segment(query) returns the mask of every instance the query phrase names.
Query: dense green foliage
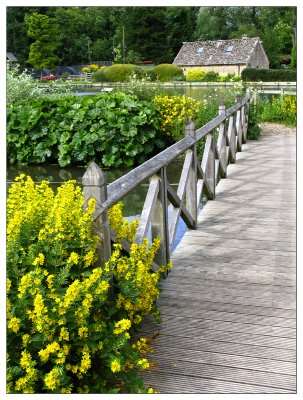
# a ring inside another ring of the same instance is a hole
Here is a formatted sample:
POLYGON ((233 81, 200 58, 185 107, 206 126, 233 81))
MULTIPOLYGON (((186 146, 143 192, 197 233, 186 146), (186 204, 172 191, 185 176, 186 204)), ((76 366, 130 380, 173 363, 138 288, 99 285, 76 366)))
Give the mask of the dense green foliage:
POLYGON ((297 79, 296 70, 279 69, 261 69, 249 68, 245 68, 241 74, 243 80, 250 82, 258 81, 269 82, 280 82, 278 81, 287 82, 295 82, 297 79))
POLYGON ((177 78, 179 78, 183 76, 183 72, 182 68, 172 64, 161 64, 157 66, 152 70, 155 75, 156 75, 158 80, 161 82, 166 82, 171 81, 177 78))
POLYGON ((296 7, 259 7, 255 6, 237 7, 233 6, 211 7, 57 7, 27 7, 7 7, 7 49, 16 55, 23 68, 29 54, 29 48, 32 41, 27 35, 27 28, 25 24, 25 15, 31 15, 35 12, 51 18, 60 28, 55 38, 60 44, 55 54, 61 59, 61 65, 75 65, 88 63, 92 60, 113 60, 117 63, 133 63, 145 60, 151 60, 157 64, 162 63, 171 63, 185 41, 237 38, 246 33, 251 37, 260 36, 269 59, 271 68, 281 68, 281 64, 294 65, 296 42, 296 7))
POLYGON ((41 99, 15 105, 9 110, 7 129, 8 159, 11 164, 26 164, 58 161, 61 166, 73 164, 84 164, 92 160, 96 160, 103 165, 111 167, 130 166, 144 162, 150 155, 162 148, 165 144, 157 129, 156 111, 149 102, 141 101, 135 96, 119 93, 103 94, 93 97, 67 97, 55 100, 49 99, 41 99))

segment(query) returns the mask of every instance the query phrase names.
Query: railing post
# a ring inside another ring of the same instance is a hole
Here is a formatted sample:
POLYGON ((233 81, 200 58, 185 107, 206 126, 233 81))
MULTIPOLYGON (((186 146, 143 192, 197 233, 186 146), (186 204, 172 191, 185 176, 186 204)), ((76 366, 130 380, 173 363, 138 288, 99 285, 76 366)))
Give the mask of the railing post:
POLYGON ((258 93, 258 89, 255 85, 253 95, 253 103, 254 113, 256 113, 257 109, 257 101, 258 93))
POLYGON ((236 161, 236 139, 235 130, 236 132, 235 123, 235 113, 229 117, 228 128, 228 133, 227 133, 229 145, 229 150, 228 163, 235 163, 236 161))
POLYGON ((212 149, 211 154, 212 152, 211 158, 211 162, 210 175, 212 176, 212 180, 213 188, 212 187, 213 193, 213 199, 215 199, 216 189, 216 172, 215 163, 216 157, 215 148, 216 144, 215 137, 215 130, 213 130, 211 134, 212 138, 212 149))
MULTIPOLYGON (((220 125, 218 141, 218 146, 219 158, 218 165, 220 161, 224 171, 224 173, 222 177, 224 178, 226 177, 227 169, 227 162, 228 152, 226 140, 226 129, 225 125, 227 120, 223 120, 225 121, 220 125)), ((220 104, 218 114, 221 115, 226 115, 226 107, 224 104, 220 104)))
MULTIPOLYGON (((236 113, 236 125, 237 139, 236 143, 237 145, 236 150, 240 152, 241 152, 242 148, 242 110, 241 112, 242 108, 241 106, 238 111, 236 113)), ((242 100, 241 96, 237 98, 237 103, 240 103, 242 100)))
POLYGON ((160 247, 155 256, 155 261, 159 266, 166 265, 170 260, 169 240, 169 236, 167 208, 167 186, 166 167, 162 167, 159 173, 160 180, 159 181, 159 191, 154 210, 153 217, 151 222, 151 226, 152 238, 160 237, 160 247))
MULTIPOLYGON (((194 144, 191 150, 187 150, 193 152, 192 164, 190 170, 187 184, 186 189, 186 206, 195 223, 194 229, 197 229, 197 212, 198 208, 197 199, 197 146, 198 145, 194 144)), ((185 126, 185 137, 190 136, 196 138, 195 126, 192 120, 189 118, 185 126)))
MULTIPOLYGON (((83 189, 84 199, 84 208, 90 198, 95 198, 96 202, 96 209, 102 207, 102 205, 107 199, 107 186, 104 173, 100 167, 95 163, 95 162, 91 162, 82 178, 83 189)), ((95 233, 99 238, 98 247, 98 251, 101 263, 103 265, 108 261, 111 255, 111 248, 110 233, 108 217, 108 210, 105 210, 95 219, 93 227, 95 233)))

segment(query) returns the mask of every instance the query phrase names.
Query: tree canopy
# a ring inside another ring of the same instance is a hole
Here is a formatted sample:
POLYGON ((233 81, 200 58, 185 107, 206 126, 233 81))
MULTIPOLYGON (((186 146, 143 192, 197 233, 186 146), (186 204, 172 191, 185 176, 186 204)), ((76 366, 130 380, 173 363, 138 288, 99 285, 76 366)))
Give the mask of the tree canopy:
POLYGON ((38 67, 34 55, 43 51, 50 63, 51 52, 58 65, 60 59, 60 65, 72 65, 83 64, 98 60, 109 60, 117 62, 135 62, 150 60, 156 63, 172 63, 184 41, 228 39, 239 37, 244 33, 251 37, 260 36, 272 68, 281 68, 281 64, 295 66, 295 60, 290 59, 296 55, 296 7, 290 7, 222 6, 212 7, 140 7, 136 6, 106 7, 75 7, 7 7, 7 50, 15 54, 23 67, 28 59, 34 67, 38 67), (33 37, 33 28, 29 26, 29 22, 34 15, 40 15, 40 24, 49 25, 44 34, 55 41, 41 40, 41 34, 33 37))

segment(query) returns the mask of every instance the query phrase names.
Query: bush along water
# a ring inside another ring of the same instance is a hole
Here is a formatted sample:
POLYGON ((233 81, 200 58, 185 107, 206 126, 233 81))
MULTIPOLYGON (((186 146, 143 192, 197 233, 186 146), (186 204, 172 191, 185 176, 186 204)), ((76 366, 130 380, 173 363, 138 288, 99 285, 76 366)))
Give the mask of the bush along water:
POLYGON ((80 98, 73 96, 57 99, 40 99, 17 105, 11 108, 7 116, 7 141, 8 159, 11 164, 37 164, 47 162, 58 162, 62 167, 73 164, 85 164, 93 160, 107 167, 130 167, 143 162, 149 157, 165 147, 165 142, 158 130, 156 110, 149 101, 139 100, 137 96, 120 92, 102 94, 97 96, 80 98))
MULTIPOLYGON (((97 255, 97 238, 92 233, 92 215, 95 205, 93 199, 89 200, 87 208, 83 210, 83 196, 80 188, 72 181, 64 183, 55 194, 46 181, 35 185, 29 176, 20 175, 9 189, 7 211, 7 393, 153 393, 152 388, 146 388, 137 373, 152 366, 145 355, 151 350, 149 338, 133 339, 133 334, 146 314, 152 312, 157 316, 155 300, 159 295, 159 279, 164 270, 171 267, 166 265, 156 272, 150 272, 152 261, 159 245, 158 239, 148 247, 146 241, 141 245, 132 244, 129 256, 123 254, 120 243, 116 244, 111 257, 105 265, 99 265, 97 255)), ((122 207, 119 203, 110 212, 110 223, 117 229, 119 238, 133 239, 137 222, 127 223, 122 216, 122 207)))

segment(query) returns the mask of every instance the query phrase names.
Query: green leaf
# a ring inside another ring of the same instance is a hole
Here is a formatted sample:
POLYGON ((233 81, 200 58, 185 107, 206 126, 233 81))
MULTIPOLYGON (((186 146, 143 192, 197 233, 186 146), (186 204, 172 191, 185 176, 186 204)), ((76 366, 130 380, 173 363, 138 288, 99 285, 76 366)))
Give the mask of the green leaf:
POLYGON ((116 167, 120 165, 117 161, 116 158, 117 157, 113 154, 104 154, 102 158, 102 162, 104 165, 105 166, 113 166, 115 165, 116 167), (116 166, 115 164, 116 162, 116 166))

